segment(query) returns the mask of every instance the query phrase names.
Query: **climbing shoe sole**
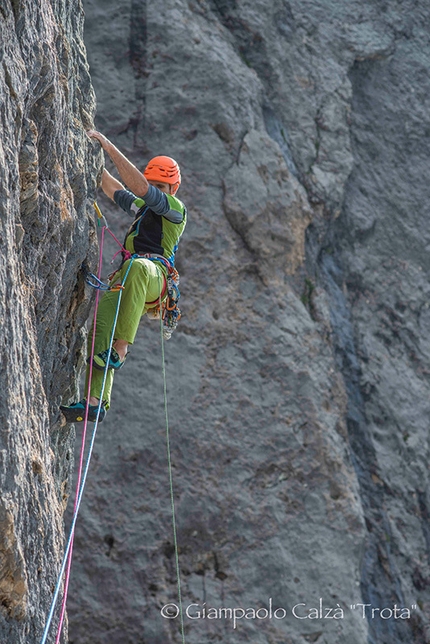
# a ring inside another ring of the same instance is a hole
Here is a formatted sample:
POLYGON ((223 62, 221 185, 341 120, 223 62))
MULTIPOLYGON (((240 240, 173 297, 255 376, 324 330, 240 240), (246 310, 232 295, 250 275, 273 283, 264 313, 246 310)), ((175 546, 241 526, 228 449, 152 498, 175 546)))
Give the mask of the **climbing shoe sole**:
MULTIPOLYGON (((68 423, 73 423, 85 421, 85 415, 86 401, 84 400, 77 403, 75 403, 69 406, 60 406, 61 411, 65 417, 68 423)), ((91 422, 95 422, 97 418, 97 414, 98 406, 89 405, 88 412, 88 420, 91 422)), ((101 405, 98 422, 102 422, 106 414, 106 410, 103 404, 101 405)))

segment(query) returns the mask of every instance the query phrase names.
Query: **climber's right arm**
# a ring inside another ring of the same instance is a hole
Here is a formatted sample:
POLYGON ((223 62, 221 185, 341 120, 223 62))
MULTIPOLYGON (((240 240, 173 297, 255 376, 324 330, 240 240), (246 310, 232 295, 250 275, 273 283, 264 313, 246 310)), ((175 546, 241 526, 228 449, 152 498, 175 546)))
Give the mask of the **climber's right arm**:
POLYGON ((121 178, 131 191, 142 196, 146 195, 149 185, 146 179, 139 169, 126 158, 111 141, 101 133, 96 130, 90 130, 86 132, 90 138, 98 140, 104 150, 110 157, 114 163, 119 173, 121 178))

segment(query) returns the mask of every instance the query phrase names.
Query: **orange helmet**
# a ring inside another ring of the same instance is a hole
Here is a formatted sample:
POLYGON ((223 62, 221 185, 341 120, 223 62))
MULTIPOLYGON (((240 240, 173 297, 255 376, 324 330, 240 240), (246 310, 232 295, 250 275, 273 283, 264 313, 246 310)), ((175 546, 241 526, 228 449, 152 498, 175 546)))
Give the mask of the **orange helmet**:
POLYGON ((181 182, 181 177, 179 165, 177 163, 173 158, 166 156, 157 156, 149 161, 143 173, 147 180, 158 181, 172 185, 174 190, 173 195, 177 190, 181 182))

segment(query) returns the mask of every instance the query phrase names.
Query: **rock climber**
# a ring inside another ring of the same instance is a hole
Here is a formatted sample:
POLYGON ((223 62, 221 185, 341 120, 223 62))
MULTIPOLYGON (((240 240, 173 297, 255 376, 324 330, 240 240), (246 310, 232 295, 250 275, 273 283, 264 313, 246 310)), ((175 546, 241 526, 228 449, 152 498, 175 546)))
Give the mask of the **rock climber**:
MULTIPOLYGON (((88 419, 95 422, 99 405, 99 423, 103 420, 109 407, 114 373, 124 365, 129 344, 133 344, 141 317, 165 295, 167 274, 166 261, 173 267, 178 243, 186 224, 187 212, 183 203, 175 196, 181 182, 180 169, 175 160, 165 156, 158 156, 149 161, 143 173, 134 165, 100 132, 93 130, 87 132, 89 137, 98 141, 114 163, 125 186, 104 168, 101 186, 105 194, 135 219, 126 235, 124 247, 131 255, 140 255, 132 259, 125 259, 120 268, 110 279, 111 284, 121 283, 128 269, 127 279, 122 293, 112 348, 103 393, 101 391, 117 304, 119 291, 106 291, 100 301, 96 322, 93 367, 88 404, 88 419)), ((86 398, 60 409, 68 422, 80 422, 85 418, 86 398)), ((93 328, 88 337, 89 354, 91 350, 93 328)), ((89 369, 88 365, 85 391, 88 391, 89 369)))

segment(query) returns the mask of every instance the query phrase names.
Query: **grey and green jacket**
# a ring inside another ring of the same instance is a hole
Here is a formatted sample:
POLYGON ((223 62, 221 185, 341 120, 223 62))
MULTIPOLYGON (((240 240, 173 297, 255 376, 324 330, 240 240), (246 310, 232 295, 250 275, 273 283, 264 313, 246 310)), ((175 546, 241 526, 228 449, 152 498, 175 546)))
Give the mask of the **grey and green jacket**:
POLYGON ((164 193, 154 186, 150 185, 147 193, 144 198, 138 196, 127 190, 119 190, 114 193, 114 201, 126 212, 135 219, 125 238, 124 247, 133 254, 144 254, 148 253, 162 255, 174 266, 175 255, 179 241, 185 227, 187 219, 187 211, 185 206, 177 197, 164 193))

